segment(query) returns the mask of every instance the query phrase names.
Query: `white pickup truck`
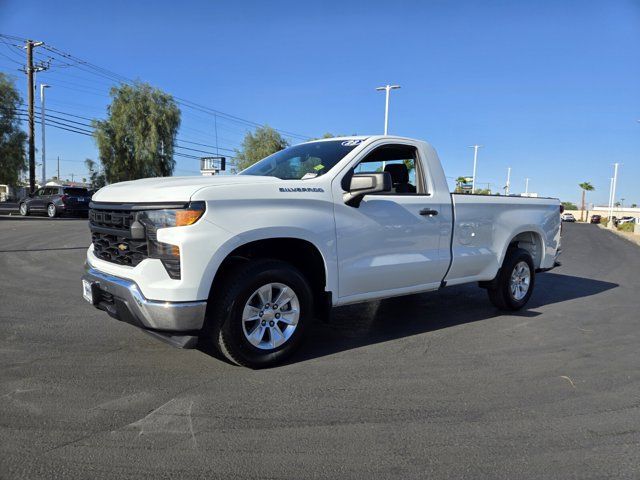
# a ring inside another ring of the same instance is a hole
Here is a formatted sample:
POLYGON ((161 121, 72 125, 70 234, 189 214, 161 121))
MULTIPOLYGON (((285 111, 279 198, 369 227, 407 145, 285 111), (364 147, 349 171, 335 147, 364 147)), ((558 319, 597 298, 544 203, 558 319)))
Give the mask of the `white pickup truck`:
POLYGON ((275 365, 295 350, 312 318, 327 317, 334 306, 435 290, 457 284, 476 282, 488 291, 490 301, 501 309, 515 310, 525 306, 534 289, 535 273, 553 268, 560 250, 560 203, 557 199, 451 194, 436 151, 426 142, 391 136, 362 136, 314 141, 293 146, 269 156, 237 175, 155 178, 119 183, 102 188, 93 196, 90 213, 92 243, 87 252, 83 291, 86 300, 116 318, 137 326, 179 347, 193 347, 198 341, 211 344, 232 362, 253 368, 275 365))

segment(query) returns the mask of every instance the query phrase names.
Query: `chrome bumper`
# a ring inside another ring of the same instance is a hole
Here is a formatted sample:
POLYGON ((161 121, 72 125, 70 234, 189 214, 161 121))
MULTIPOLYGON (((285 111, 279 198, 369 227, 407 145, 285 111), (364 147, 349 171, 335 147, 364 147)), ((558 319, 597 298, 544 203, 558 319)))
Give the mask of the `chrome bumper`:
POLYGON ((191 332, 199 330, 203 327, 206 307, 206 301, 180 302, 169 302, 148 300, 143 295, 135 282, 98 271, 85 264, 85 273, 82 278, 92 284, 93 303, 95 307, 105 311, 115 318, 142 328, 160 331, 183 332, 191 332))

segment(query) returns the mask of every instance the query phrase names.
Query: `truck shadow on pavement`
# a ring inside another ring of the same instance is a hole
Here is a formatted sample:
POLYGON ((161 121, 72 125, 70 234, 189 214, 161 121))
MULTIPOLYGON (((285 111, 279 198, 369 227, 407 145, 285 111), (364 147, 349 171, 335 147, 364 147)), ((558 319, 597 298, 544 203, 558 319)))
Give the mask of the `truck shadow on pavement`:
POLYGON ((336 308, 329 323, 316 322, 308 327, 305 344, 287 363, 295 363, 344 351, 384 342, 505 315, 524 317, 535 317, 544 314, 531 309, 591 296, 616 288, 618 284, 574 276, 555 273, 545 273, 538 276, 535 290, 526 308, 516 312, 503 312, 495 308, 488 300, 486 291, 472 284, 446 288, 440 291, 394 298, 362 304, 336 308))

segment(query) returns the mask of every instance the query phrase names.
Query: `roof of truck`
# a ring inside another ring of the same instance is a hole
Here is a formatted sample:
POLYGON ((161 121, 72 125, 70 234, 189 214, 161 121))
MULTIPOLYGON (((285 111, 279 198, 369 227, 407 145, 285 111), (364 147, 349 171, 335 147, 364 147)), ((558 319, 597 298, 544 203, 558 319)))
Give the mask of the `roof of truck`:
POLYGON ((416 141, 416 139, 406 137, 391 135, 351 135, 353 136, 348 136, 332 137, 316 139, 307 141, 302 143, 320 142, 325 141, 339 141, 358 140, 362 141, 367 140, 388 139, 392 139, 409 140, 416 141))

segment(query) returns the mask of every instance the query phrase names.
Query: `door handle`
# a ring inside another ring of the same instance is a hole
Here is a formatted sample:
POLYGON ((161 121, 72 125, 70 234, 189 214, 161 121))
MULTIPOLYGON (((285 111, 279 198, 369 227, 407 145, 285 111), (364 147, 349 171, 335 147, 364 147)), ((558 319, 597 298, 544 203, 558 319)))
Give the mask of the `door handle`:
POLYGON ((419 214, 425 216, 434 216, 438 214, 438 211, 436 210, 431 209, 427 208, 423 208, 425 209, 420 210, 419 214))

